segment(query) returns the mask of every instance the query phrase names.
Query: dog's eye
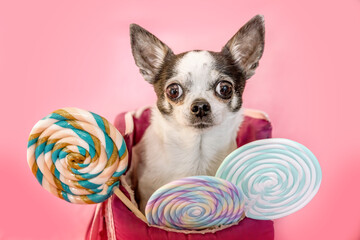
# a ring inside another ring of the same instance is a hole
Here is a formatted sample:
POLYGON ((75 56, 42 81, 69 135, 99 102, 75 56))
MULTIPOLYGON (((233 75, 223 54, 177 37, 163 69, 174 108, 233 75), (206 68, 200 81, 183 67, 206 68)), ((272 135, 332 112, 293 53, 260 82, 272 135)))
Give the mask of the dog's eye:
POLYGON ((220 97, 224 99, 228 99, 231 98, 233 90, 232 84, 230 82, 226 81, 220 81, 216 87, 216 92, 220 97))
POLYGON ((166 93, 169 99, 170 98, 171 100, 175 100, 181 97, 183 93, 183 91, 180 85, 175 83, 174 83, 170 85, 169 85, 166 90, 166 93))

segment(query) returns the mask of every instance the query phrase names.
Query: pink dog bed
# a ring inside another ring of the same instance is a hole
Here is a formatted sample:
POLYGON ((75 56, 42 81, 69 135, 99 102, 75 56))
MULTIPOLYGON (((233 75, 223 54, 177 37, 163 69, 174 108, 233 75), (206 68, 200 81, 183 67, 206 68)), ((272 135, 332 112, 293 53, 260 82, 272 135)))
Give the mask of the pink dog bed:
MULTIPOLYGON (((236 224, 215 229, 199 231, 181 231, 165 228, 150 226, 135 215, 124 204, 117 196, 114 195, 102 203, 97 205, 94 215, 89 225, 86 236, 87 240, 123 239, 125 240, 162 239, 160 240, 173 239, 179 240, 186 239, 197 240, 220 239, 233 240, 231 239, 252 240, 269 240, 274 239, 274 233, 273 222, 269 220, 255 220, 246 218, 236 224)), ((115 121, 115 126, 121 133, 124 137, 129 153, 129 164, 131 164, 131 159, 132 147, 139 142, 150 123, 151 111, 149 107, 135 112, 131 112, 119 114, 115 121)), ((272 129, 271 124, 264 114, 258 111, 252 110, 245 110, 245 118, 238 132, 236 142, 239 147, 249 142, 260 139, 270 138, 272 129)), ((133 194, 132 190, 125 186, 120 186, 121 191, 130 199, 133 194)))

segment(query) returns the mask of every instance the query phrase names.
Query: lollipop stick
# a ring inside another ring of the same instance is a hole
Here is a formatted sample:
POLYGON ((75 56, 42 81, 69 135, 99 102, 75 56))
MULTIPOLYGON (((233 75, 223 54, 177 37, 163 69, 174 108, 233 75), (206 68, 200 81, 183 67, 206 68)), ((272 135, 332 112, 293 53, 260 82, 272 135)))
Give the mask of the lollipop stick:
POLYGON ((116 195, 136 216, 146 223, 147 223, 147 220, 143 213, 131 202, 119 188, 115 187, 113 190, 116 195))

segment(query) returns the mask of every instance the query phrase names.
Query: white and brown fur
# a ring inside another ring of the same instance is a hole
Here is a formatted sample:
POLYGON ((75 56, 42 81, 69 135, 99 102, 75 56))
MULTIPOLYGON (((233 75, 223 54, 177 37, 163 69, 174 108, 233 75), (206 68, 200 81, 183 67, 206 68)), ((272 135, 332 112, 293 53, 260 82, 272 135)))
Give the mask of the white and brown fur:
POLYGON ((184 177, 198 175, 214 175, 217 169, 225 157, 236 148, 236 134, 243 119, 242 110, 242 96, 246 81, 253 75, 263 52, 264 46, 264 24, 263 17, 258 15, 253 18, 240 29, 227 43, 220 52, 202 51, 190 51, 176 55, 170 48, 156 37, 138 25, 132 24, 130 28, 132 52, 136 63, 146 81, 153 85, 157 98, 157 103, 152 110, 151 123, 140 142, 134 149, 133 170, 134 181, 141 210, 144 211, 148 199, 155 190, 170 181, 184 177), (174 88, 178 91, 172 91, 173 95, 169 94, 170 89, 174 88), (170 97, 180 95, 175 99, 170 97))

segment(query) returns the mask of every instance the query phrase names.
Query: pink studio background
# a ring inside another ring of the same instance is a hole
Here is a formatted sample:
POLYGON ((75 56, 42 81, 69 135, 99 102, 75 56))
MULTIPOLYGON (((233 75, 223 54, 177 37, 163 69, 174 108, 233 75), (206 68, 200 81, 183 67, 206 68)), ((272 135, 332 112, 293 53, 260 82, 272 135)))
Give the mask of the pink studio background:
POLYGON ((296 140, 309 147, 319 159, 323 172, 323 181, 318 195, 303 209, 292 215, 275 221, 276 240, 319 239, 338 239, 351 240, 360 239, 360 194, 358 173, 360 169, 359 122, 359 109, 360 0, 326 1, 266 1, 262 0, 232 1, 182 1, 170 4, 169 1, 101 1, 0 1, 0 35, 1 123, 0 182, 1 186, 0 223, 0 239, 82 239, 94 206, 73 205, 54 197, 40 187, 28 168, 26 161, 26 150, 28 134, 35 123, 50 112, 62 107, 74 106, 93 111, 113 121, 117 113, 138 108, 152 103, 156 100, 152 88, 141 77, 131 55, 128 30, 129 24, 135 22, 148 29, 169 45, 177 53, 193 49, 219 50, 244 23, 258 13, 264 14, 266 22, 266 45, 264 55, 256 74, 248 83, 245 93, 245 107, 261 109, 268 113, 274 126, 274 137, 283 137, 296 140))

